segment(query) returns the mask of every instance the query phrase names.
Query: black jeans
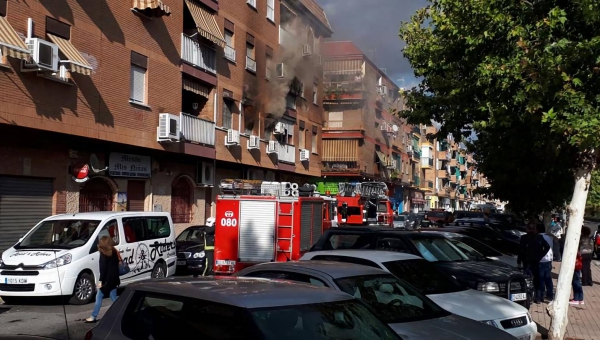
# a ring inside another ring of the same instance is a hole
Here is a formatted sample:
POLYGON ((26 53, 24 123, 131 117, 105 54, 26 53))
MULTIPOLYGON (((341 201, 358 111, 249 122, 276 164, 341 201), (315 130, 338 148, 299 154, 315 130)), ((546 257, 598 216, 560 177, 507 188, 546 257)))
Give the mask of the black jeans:
POLYGON ((534 291, 536 294, 540 287, 540 278, 539 263, 535 264, 524 264, 524 273, 527 274, 531 275, 533 279, 534 291))
POLYGON ((589 253, 591 254, 582 254, 582 265, 583 263, 582 271, 582 285, 585 286, 592 286, 593 284, 592 274, 591 269, 591 263, 593 258, 593 254, 589 253))

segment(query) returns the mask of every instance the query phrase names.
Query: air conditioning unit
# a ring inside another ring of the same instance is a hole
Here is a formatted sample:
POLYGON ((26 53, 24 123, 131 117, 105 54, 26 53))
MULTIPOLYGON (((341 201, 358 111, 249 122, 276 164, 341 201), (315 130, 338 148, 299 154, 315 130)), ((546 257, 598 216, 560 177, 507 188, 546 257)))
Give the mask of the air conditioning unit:
POLYGON ((278 142, 276 141, 269 141, 267 145, 267 151, 266 149, 267 154, 271 154, 279 152, 278 151, 278 142))
POLYGON ((312 55, 312 46, 308 44, 304 44, 302 48, 302 55, 304 56, 308 56, 312 55))
POLYGON ((386 131, 387 129, 387 124, 386 122, 382 122, 380 125, 381 132, 382 131, 386 131))
POLYGON ((32 62, 24 62, 23 67, 37 71, 44 71, 57 72, 59 68, 59 62, 58 47, 56 44, 37 38, 27 38, 26 43, 32 55, 32 62))
POLYGON ((259 149, 260 145, 260 138, 257 136, 251 135, 247 143, 247 148, 250 150, 259 149))
POLYGON ((227 130, 227 135, 225 141, 225 145, 228 146, 239 145, 240 138, 238 130, 230 129, 227 130))
POLYGON ((300 149, 300 161, 309 161, 310 157, 310 151, 306 149, 300 149))
POLYGON ((210 162, 197 162, 196 173, 196 184, 199 185, 210 186, 214 186, 214 164, 210 162))
POLYGON ((322 66, 323 60, 322 62, 322 57, 321 55, 317 55, 315 59, 315 65, 318 66, 322 66))
POLYGON ((180 141, 180 117, 169 113, 159 113, 159 125, 157 129, 157 141, 161 142, 180 141))
POLYGON ((285 66, 283 63, 280 63, 276 64, 276 73, 277 77, 281 78, 285 78, 285 66))
POLYGON ((284 134, 286 131, 286 124, 281 122, 277 122, 279 123, 276 123, 273 133, 276 134, 284 134))

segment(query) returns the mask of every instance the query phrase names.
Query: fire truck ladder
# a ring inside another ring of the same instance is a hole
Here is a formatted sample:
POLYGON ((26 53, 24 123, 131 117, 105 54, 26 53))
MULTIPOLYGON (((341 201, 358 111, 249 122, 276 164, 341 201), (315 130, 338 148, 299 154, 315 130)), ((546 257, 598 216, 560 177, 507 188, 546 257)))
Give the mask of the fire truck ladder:
POLYGON ((276 241, 277 247, 277 257, 276 261, 281 262, 290 261, 292 257, 293 241, 293 227, 294 205, 294 201, 281 200, 279 204, 277 215, 277 237, 276 241))

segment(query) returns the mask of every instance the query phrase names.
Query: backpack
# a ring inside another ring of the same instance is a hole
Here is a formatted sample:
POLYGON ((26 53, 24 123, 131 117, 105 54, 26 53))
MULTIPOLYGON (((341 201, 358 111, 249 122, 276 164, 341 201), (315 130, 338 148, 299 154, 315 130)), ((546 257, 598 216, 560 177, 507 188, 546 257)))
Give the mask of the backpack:
POLYGON ((598 246, 600 246, 600 233, 597 233, 595 239, 595 244, 598 246))
POLYGON ((583 265, 582 262, 582 258, 580 254, 577 254, 575 265, 575 271, 579 271, 582 270, 583 265))

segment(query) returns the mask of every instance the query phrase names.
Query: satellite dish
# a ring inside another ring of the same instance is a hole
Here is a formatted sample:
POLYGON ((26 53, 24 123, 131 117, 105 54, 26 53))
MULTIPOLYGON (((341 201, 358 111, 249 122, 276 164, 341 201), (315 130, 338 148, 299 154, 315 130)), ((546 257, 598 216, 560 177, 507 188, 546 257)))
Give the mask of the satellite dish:
POLYGON ((98 173, 104 171, 108 169, 108 167, 103 168, 105 169, 100 169, 100 164, 98 159, 96 155, 95 154, 91 154, 90 157, 90 166, 92 170, 94 173, 98 173))
POLYGON ((398 126, 397 125, 393 125, 392 128, 392 129, 394 132, 398 132, 398 126))

